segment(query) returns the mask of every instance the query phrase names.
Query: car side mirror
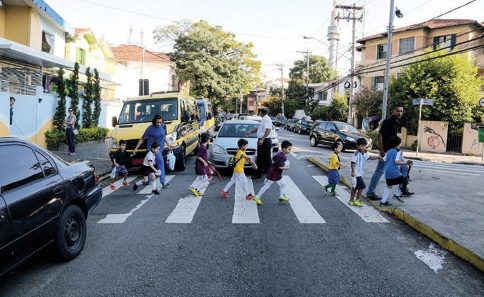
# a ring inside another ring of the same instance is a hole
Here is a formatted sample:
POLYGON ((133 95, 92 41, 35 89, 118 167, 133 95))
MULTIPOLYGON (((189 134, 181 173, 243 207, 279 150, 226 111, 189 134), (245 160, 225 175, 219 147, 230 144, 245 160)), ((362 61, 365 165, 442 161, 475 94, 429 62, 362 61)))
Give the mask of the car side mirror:
POLYGON ((118 117, 114 116, 112 118, 112 125, 114 128, 117 124, 117 118, 118 117))

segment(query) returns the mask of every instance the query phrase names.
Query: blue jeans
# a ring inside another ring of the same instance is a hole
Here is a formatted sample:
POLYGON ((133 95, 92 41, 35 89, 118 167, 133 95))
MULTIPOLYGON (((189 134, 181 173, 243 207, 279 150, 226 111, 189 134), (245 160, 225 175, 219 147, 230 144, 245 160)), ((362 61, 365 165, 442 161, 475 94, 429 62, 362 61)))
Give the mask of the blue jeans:
MULTIPOLYGON (((370 182, 368 189, 366 196, 367 195, 375 194, 376 187, 381 177, 384 173, 385 169, 385 162, 378 160, 378 163, 370 182)), ((404 177, 406 177, 408 172, 408 166, 406 165, 401 165, 400 170, 400 171, 404 177)))
MULTIPOLYGON (((164 160, 162 156, 162 151, 160 148, 160 150, 155 156, 155 161, 157 165, 157 169, 161 171, 160 180, 161 184, 164 184, 166 180, 165 179, 165 165, 164 160)), ((148 176, 148 181, 150 182, 152 181, 150 176, 148 176)))
POLYGON ((70 152, 74 153, 75 151, 75 136, 72 128, 66 128, 66 134, 69 151, 70 152))

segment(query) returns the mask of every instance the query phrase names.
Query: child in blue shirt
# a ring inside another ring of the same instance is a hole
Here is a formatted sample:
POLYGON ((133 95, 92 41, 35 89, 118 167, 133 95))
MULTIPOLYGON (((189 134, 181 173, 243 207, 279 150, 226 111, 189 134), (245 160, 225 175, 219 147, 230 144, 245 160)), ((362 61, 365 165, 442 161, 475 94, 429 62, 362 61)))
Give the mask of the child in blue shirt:
MULTIPOLYGON (((400 171, 400 166, 412 166, 412 161, 408 160, 408 161, 404 158, 402 153, 399 148, 401 147, 401 137, 396 136, 391 139, 392 146, 393 148, 386 152, 384 159, 385 163, 385 175, 387 187, 384 191, 380 206, 387 206, 392 204, 387 201, 390 194, 393 185, 399 185, 404 181, 404 177, 400 171)), ((396 193, 392 198, 403 203, 401 187, 399 186, 396 193)))

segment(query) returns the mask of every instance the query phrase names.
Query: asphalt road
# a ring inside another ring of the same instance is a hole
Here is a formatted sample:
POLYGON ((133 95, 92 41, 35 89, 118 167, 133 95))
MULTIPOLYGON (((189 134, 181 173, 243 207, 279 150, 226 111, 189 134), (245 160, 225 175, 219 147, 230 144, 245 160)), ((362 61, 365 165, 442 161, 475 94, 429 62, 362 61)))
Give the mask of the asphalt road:
MULTIPOLYGON (((212 180, 201 199, 190 196, 188 188, 196 177, 190 165, 185 172, 169 173, 170 187, 161 190, 160 196, 141 193, 143 189, 134 192, 131 187, 120 187, 115 191, 106 190, 106 195, 88 219, 88 237, 84 251, 77 259, 67 263, 58 263, 50 253, 44 252, 0 282, 0 296, 484 296, 484 275, 465 262, 438 247, 428 239, 401 222, 381 213, 375 215, 371 206, 364 205, 365 213, 355 211, 337 198, 323 195, 319 181, 325 174, 305 159, 313 153, 332 154, 329 148, 309 147, 309 137, 279 130, 280 140, 288 139, 294 144, 294 154, 290 156, 291 170, 285 173, 288 186, 286 193, 292 200, 288 203, 278 203, 278 188, 275 184, 262 196, 263 205, 256 207, 255 202, 239 200, 241 192, 231 187, 229 200, 222 198, 220 191, 229 180, 229 176, 212 180), (239 220, 247 220, 252 223, 234 223, 239 220)), ((263 180, 257 180, 250 186, 258 190, 263 186, 263 180)), ((338 186, 338 191, 344 196, 345 188, 338 186)), ((349 158, 351 153, 342 153, 343 159, 349 158)), ((195 159, 191 155, 187 164, 193 164, 195 159)), ((425 176, 428 171, 422 169, 419 175, 425 176)))

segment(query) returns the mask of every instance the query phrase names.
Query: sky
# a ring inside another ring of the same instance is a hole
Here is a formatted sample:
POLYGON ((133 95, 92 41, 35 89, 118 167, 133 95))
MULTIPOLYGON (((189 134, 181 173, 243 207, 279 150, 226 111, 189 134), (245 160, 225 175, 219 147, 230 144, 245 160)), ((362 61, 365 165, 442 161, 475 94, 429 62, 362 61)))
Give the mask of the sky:
MULTIPOLYGON (((181 0, 138 0, 134 2, 125 0, 45 0, 48 4, 75 28, 91 28, 96 37, 103 38, 111 44, 127 44, 130 28, 132 28, 131 44, 140 44, 143 34, 143 43, 147 49, 168 52, 172 49, 170 44, 155 44, 152 33, 154 29, 185 19, 195 22, 203 19, 213 26, 222 26, 224 30, 234 33, 238 41, 254 44, 253 52, 262 63, 261 71, 268 80, 281 77, 281 73, 276 64, 284 64, 284 77, 288 77, 288 72, 296 60, 304 60, 304 54, 297 52, 309 50, 312 54, 328 57, 327 33, 334 0, 181 0), (319 40, 302 38, 306 35, 314 37, 319 40)), ((473 0, 395 0, 395 6, 400 9, 404 17, 394 19, 394 29, 427 21, 473 0)), ((357 24, 357 39, 386 31, 389 21, 390 0, 338 0, 337 4, 365 6, 365 21, 357 24)), ((338 71, 341 76, 347 74, 350 68, 352 23, 340 19, 340 34, 339 54, 347 53, 338 61, 338 71)), ((484 23, 484 0, 477 0, 440 18, 461 18, 477 20, 484 23)))

